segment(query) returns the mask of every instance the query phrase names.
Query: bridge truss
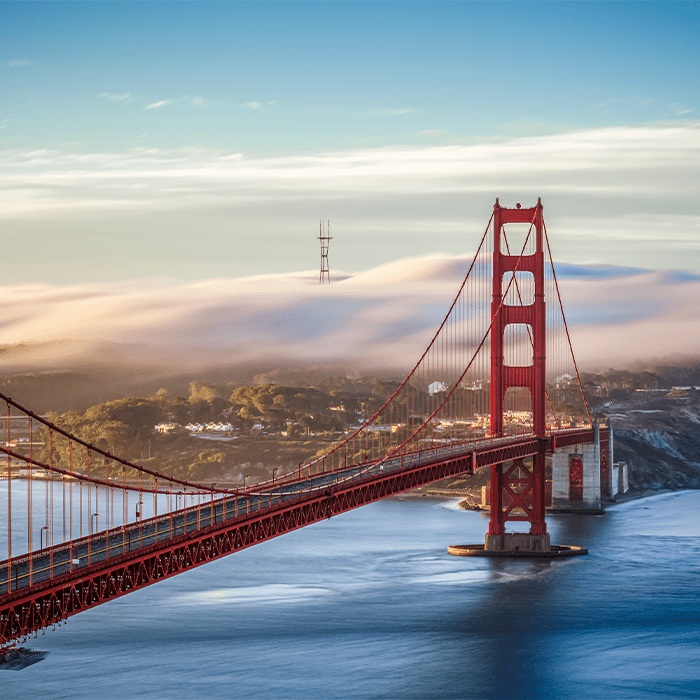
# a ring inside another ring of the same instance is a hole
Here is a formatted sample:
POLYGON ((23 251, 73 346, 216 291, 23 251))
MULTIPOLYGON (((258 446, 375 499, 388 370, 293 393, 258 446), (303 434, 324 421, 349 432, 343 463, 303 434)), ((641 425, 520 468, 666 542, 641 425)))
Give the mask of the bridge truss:
POLYGON ((83 610, 230 553, 362 505, 442 479, 491 466, 495 499, 489 535, 503 534, 506 521, 526 520, 537 535, 544 531, 544 454, 558 446, 591 442, 593 432, 570 345, 540 204, 531 209, 502 209, 498 201, 453 303, 418 362, 382 405, 363 425, 326 453, 318 455, 287 474, 246 488, 229 489, 169 477, 118 456, 105 447, 73 434, 0 393, 7 412, 0 419, 6 478, 5 559, 0 564, 0 646, 7 646, 83 610))

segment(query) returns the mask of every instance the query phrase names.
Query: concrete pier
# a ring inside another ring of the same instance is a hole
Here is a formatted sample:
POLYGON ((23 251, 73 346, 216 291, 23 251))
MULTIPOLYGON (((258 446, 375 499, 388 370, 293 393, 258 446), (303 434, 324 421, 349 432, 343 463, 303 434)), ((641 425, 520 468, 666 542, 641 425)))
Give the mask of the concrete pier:
MULTIPOLYGON (((486 549, 485 545, 473 544, 467 544, 465 545, 450 545, 447 549, 448 554, 456 556, 498 558, 537 559, 552 559, 584 555, 588 554, 588 550, 582 547, 563 545, 551 545, 549 549, 528 551, 520 550, 492 550, 486 549)), ((520 533, 510 533, 514 535, 520 533)))
POLYGON ((601 496, 601 450, 599 424, 593 423, 594 441, 590 443, 555 449, 552 461, 552 510, 591 512, 602 511, 601 496))
POLYGON ((508 552, 538 552, 549 551, 551 547, 550 537, 548 533, 543 535, 535 535, 528 533, 506 533, 501 535, 486 535, 485 548, 487 551, 508 552))

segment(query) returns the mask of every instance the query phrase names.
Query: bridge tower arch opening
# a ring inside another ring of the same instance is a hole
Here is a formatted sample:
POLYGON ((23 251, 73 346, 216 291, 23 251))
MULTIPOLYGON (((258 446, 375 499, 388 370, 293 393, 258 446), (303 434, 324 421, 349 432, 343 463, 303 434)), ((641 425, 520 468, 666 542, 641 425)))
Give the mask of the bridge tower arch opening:
POLYGON ((491 466, 491 518, 485 544, 485 551, 543 552, 551 550, 545 519, 546 396, 545 391, 546 347, 546 321, 544 268, 543 211, 541 200, 533 208, 503 208, 497 199, 494 206, 493 225, 493 291, 491 309, 491 436, 502 437, 506 434, 506 393, 513 389, 528 389, 531 399, 532 429, 540 443, 537 453, 530 458, 491 466), (529 227, 527 237, 519 250, 511 249, 504 228, 509 224, 523 224, 529 227), (529 533, 506 531, 507 522, 528 523, 529 533))

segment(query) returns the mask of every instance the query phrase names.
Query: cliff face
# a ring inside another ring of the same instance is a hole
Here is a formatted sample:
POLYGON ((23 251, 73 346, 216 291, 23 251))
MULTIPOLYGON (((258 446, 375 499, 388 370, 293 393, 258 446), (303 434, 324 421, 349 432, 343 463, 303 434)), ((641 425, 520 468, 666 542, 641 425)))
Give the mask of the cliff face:
POLYGON ((601 408, 601 413, 606 416, 614 431, 614 460, 628 462, 630 487, 636 489, 671 489, 700 488, 700 392, 692 391, 686 392, 670 392, 666 394, 637 392, 630 400, 623 403, 609 403, 601 408))

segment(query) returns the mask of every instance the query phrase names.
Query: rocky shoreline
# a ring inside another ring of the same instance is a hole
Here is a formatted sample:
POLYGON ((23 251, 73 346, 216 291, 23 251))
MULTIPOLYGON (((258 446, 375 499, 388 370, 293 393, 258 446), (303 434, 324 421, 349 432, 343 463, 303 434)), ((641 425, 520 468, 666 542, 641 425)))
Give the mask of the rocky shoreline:
POLYGON ((628 462, 630 489, 635 492, 692 489, 700 489, 700 399, 699 392, 670 393, 660 396, 656 393, 639 391, 623 402, 607 402, 599 409, 602 415, 613 428, 614 436, 614 460, 628 462))

